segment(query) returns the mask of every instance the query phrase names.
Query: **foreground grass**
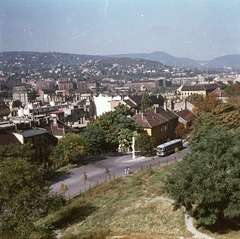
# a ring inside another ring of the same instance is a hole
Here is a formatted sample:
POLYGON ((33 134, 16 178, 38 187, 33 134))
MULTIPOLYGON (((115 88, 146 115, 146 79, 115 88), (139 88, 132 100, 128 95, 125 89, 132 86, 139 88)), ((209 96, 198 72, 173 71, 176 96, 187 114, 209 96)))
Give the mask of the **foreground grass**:
MULTIPOLYGON (((56 228, 61 229, 62 239, 90 239, 113 238, 116 236, 123 238, 153 239, 162 238, 177 238, 181 237, 188 238, 192 238, 191 233, 186 230, 184 219, 184 215, 182 210, 174 211, 171 203, 161 199, 157 196, 168 196, 162 187, 163 183, 162 180, 166 175, 169 169, 175 165, 176 163, 167 166, 145 169, 129 176, 119 177, 98 186, 70 200, 67 205, 60 210, 37 222, 36 225, 39 226, 45 224, 54 226, 56 228)), ((204 228, 200 228, 201 231, 215 238, 221 239, 230 238, 240 238, 240 233, 237 231, 230 231, 224 234, 218 234, 204 228)))
POLYGON ((36 224, 50 224, 57 228, 61 229, 63 239, 78 238, 105 238, 113 236, 125 236, 125 238, 160 238, 164 236, 164 238, 176 238, 182 236, 191 236, 190 232, 186 231, 183 212, 180 210, 173 212, 171 203, 160 199, 156 196, 165 195, 161 187, 162 183, 161 180, 166 174, 166 167, 158 167, 153 169, 148 169, 142 170, 135 174, 116 178, 106 183, 100 185, 70 200, 68 205, 55 213, 40 221, 36 224))

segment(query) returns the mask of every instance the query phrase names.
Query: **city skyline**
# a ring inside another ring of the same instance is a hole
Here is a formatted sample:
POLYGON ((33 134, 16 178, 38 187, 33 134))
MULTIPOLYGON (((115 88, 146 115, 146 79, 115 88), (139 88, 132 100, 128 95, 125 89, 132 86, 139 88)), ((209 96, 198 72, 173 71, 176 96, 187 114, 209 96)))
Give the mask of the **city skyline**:
POLYGON ((0 7, 1 20, 0 51, 25 51, 56 52, 95 55, 104 55, 138 53, 149 53, 157 51, 163 51, 176 57, 186 57, 198 60, 210 60, 223 55, 240 54, 240 0, 225 0, 185 0, 181 1, 175 0, 144 0, 140 1, 132 0, 39 0, 2 0, 0 7))

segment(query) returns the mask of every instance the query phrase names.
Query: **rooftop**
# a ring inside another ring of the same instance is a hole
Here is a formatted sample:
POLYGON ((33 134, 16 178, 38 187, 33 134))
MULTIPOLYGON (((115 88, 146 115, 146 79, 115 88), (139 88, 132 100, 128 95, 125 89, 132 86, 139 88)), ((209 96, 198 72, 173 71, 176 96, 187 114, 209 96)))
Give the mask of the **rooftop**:
POLYGON ((139 122, 142 126, 144 128, 152 128, 165 123, 169 121, 168 120, 159 114, 154 112, 154 110, 150 110, 152 109, 148 110, 147 110, 132 117, 133 120, 139 122))
POLYGON ((26 130, 14 132, 17 134, 23 135, 24 137, 28 137, 33 136, 40 135, 48 133, 48 131, 43 129, 29 129, 31 130, 26 130))

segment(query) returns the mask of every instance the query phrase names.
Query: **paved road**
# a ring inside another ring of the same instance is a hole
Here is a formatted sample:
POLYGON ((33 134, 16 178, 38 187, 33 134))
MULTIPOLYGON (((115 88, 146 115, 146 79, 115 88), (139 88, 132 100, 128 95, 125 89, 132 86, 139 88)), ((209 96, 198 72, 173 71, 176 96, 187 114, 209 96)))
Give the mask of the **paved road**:
POLYGON ((138 157, 133 160, 132 158, 132 154, 109 156, 98 156, 94 158, 88 160, 85 164, 75 168, 55 178, 52 182, 52 186, 53 192, 62 193, 60 189, 61 184, 67 185, 68 189, 66 193, 66 197, 72 196, 85 191, 85 185, 83 177, 85 171, 87 176, 86 185, 86 189, 89 189, 89 187, 93 187, 106 181, 114 177, 124 176, 124 170, 127 165, 130 169, 131 173, 135 173, 142 168, 145 168, 150 166, 164 165, 172 162, 176 159, 179 160, 190 151, 185 143, 183 151, 182 149, 179 154, 173 154, 165 157, 161 157, 155 156, 154 160, 150 157, 138 157), (105 171, 106 167, 110 170, 110 174, 106 174, 105 171))

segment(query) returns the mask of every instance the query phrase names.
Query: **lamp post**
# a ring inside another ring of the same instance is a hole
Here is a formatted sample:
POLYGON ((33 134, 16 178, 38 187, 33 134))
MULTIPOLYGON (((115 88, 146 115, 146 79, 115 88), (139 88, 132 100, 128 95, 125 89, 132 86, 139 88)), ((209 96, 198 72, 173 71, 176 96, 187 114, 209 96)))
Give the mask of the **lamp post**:
POLYGON ((135 159, 135 137, 132 137, 132 159, 135 159))

